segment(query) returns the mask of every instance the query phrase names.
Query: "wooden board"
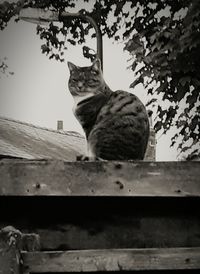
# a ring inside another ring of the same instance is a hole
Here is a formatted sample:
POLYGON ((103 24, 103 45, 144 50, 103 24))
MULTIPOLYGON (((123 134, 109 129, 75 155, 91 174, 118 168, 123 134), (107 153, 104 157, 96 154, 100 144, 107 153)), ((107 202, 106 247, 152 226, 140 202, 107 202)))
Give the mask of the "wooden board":
POLYGON ((109 271, 123 271, 146 270, 172 270, 195 269, 200 269, 200 248, 163 248, 161 249, 126 249, 104 250, 71 251, 43 252, 39 252, 23 253, 22 257, 23 259, 24 269, 28 272, 34 273, 57 272, 55 273, 64 272, 86 272, 109 271))
POLYGON ((50 160, 42 160, 38 161, 26 160, 2 160, 0 163, 0 195, 21 195, 25 196, 36 195, 52 195, 75 196, 123 196, 134 197, 138 196, 153 197, 188 197, 193 196, 200 197, 200 185, 199 181, 200 175, 200 162, 104 162, 69 162, 50 160))

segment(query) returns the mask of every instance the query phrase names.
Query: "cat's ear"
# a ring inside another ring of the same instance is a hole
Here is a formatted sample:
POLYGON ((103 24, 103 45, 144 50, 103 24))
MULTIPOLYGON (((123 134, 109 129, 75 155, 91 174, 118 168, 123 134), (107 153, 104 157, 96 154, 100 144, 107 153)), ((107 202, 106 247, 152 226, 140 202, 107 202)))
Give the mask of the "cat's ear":
POLYGON ((70 62, 67 62, 70 72, 76 70, 77 68, 77 66, 70 62))
POLYGON ((100 71, 101 69, 101 63, 100 59, 96 59, 93 63, 92 68, 96 71, 100 71))

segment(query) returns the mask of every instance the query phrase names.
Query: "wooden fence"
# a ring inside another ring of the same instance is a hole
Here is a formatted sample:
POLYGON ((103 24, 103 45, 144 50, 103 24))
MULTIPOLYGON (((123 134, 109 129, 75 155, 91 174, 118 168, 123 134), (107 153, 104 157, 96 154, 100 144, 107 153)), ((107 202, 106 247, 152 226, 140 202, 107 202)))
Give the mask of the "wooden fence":
POLYGON ((0 160, 0 207, 1 217, 0 224, 1 228, 0 237, 0 274, 8 274, 85 272, 146 271, 170 271, 177 270, 200 271, 200 162, 68 162, 49 160, 32 161, 28 160, 0 160))

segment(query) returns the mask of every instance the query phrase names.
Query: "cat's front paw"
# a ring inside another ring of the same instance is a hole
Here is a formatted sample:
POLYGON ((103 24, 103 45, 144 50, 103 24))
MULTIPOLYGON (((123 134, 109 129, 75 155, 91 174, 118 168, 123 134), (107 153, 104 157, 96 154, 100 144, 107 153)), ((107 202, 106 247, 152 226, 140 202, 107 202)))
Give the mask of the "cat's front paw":
POLYGON ((87 156, 82 154, 81 155, 77 155, 76 160, 77 161, 88 161, 91 159, 87 156))
POLYGON ((76 160, 77 161, 102 161, 104 160, 98 157, 91 157, 84 155, 77 155, 76 160))

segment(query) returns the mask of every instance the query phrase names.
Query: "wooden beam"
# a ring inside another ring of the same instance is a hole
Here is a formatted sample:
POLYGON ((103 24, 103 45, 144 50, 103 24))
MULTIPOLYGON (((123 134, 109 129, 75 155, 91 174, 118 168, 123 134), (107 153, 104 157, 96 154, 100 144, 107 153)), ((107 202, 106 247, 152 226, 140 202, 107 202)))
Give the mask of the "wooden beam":
POLYGON ((155 249, 125 249, 103 250, 68 251, 44 252, 33 252, 23 253, 22 255, 24 267, 27 272, 33 273, 70 272, 86 272, 109 271, 123 271, 146 270, 173 270, 196 269, 200 269, 200 248, 167 248, 155 249))
POLYGON ((51 195, 74 196, 125 196, 134 197, 138 196, 151 197, 184 197, 193 196, 200 197, 200 186, 199 182, 200 174, 200 162, 108 162, 67 162, 55 160, 40 160, 36 161, 30 160, 2 160, 0 163, 0 195, 20 195, 24 196, 35 195, 51 195))

